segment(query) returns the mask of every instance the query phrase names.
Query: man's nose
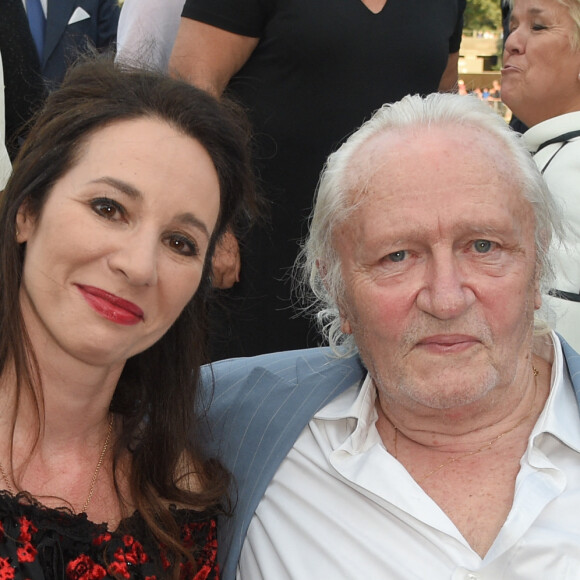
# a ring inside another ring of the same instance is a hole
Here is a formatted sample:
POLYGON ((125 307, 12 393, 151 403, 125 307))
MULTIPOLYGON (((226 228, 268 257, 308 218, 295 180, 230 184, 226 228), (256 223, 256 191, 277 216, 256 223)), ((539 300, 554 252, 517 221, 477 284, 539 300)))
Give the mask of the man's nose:
POLYGON ((459 316, 469 308, 475 300, 475 294, 467 283, 466 276, 456 258, 452 255, 431 257, 426 266, 421 288, 417 295, 416 302, 418 307, 422 310, 441 320, 452 319, 459 316))

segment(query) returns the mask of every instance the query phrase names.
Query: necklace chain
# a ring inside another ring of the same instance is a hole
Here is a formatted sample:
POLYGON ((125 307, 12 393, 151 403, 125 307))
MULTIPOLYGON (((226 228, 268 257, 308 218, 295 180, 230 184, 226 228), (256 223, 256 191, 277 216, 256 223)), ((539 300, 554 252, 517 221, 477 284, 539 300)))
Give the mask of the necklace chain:
MULTIPOLYGON (((80 512, 85 514, 87 510, 94 493, 95 487, 99 472, 102 466, 109 445, 112 432, 113 422, 113 414, 111 414, 108 425, 107 435, 91 480, 90 488, 86 499, 80 512)), ((7 474, 1 462, 0 463, 0 473, 5 484, 8 492, 13 495, 16 495, 16 493, 10 479, 7 474)))
MULTIPOLYGON (((439 471, 452 464, 462 459, 476 455, 492 447, 496 442, 516 429, 524 423, 530 416, 533 410, 536 394, 534 394, 530 408, 527 414, 512 427, 506 431, 501 433, 493 439, 478 449, 461 455, 456 457, 452 457, 421 477, 417 482, 420 484, 439 471)), ((397 460, 397 442, 399 429, 393 423, 394 433, 394 456, 397 460)), ((536 387, 535 391, 537 394, 537 377, 539 373, 535 366, 532 366, 534 380, 536 387)))

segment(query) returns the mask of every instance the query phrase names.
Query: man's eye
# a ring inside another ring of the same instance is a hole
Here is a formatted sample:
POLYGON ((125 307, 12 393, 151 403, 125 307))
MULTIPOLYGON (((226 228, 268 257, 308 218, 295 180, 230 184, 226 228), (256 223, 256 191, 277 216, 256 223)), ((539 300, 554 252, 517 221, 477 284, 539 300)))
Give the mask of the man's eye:
POLYGON ((387 259, 391 261, 392 262, 400 262, 404 260, 407 256, 407 252, 405 251, 399 251, 388 254, 387 259))
POLYGON ((474 243, 474 248, 476 252, 481 253, 487 253, 491 250, 493 246, 492 242, 491 242, 487 240, 476 240, 474 243))

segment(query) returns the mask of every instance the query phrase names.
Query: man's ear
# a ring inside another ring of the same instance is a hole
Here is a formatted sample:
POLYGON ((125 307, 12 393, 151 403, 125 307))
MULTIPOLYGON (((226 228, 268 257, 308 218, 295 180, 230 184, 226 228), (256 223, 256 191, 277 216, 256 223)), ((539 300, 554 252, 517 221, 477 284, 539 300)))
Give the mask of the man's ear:
POLYGON ((25 201, 20 207, 17 214, 16 223, 16 239, 19 244, 27 242, 34 230, 36 220, 32 216, 29 211, 28 205, 25 201))
MULTIPOLYGON (((341 331, 345 334, 352 334, 352 329, 349 321, 344 309, 341 304, 338 304, 339 314, 341 322, 341 331)), ((325 263, 319 260, 316 261, 316 266, 319 272, 320 278, 326 289, 328 293, 331 293, 326 279, 328 270, 325 263)))
POLYGON ((341 311, 340 315, 341 321, 341 330, 343 333, 348 335, 352 334, 352 329, 347 317, 344 316, 341 311))
POLYGON ((534 284, 534 306, 535 310, 537 310, 541 307, 542 303, 542 299, 540 287, 540 277, 538 273, 536 272, 534 284))

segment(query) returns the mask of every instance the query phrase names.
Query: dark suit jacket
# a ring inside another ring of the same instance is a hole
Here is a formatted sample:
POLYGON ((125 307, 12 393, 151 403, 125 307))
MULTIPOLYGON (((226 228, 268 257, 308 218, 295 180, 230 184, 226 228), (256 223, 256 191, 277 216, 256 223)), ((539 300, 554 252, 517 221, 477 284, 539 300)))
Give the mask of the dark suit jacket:
POLYGON ((22 0, 0 0, 0 50, 3 62, 5 91, 6 137, 6 143, 11 159, 14 159, 18 149, 18 138, 21 129, 28 121, 43 102, 46 94, 46 88, 41 76, 39 58, 30 31, 26 14, 22 0))
MULTIPOLYGON (((237 563, 247 530, 256 508, 273 476, 303 429, 317 411, 352 385, 362 384, 366 372, 358 356, 337 359, 327 347, 270 354, 256 357, 221 361, 203 370, 202 382, 208 394, 213 397, 207 424, 210 428, 208 445, 212 453, 217 454, 234 476, 237 488, 234 517, 220 519, 218 530, 218 554, 223 580, 235 580, 237 563)), ((580 356, 562 339, 564 354, 575 392, 580 404, 580 356)))
POLYGON ((48 0, 48 6, 43 59, 41 63, 41 73, 54 86, 58 85, 62 80, 68 66, 75 61, 79 54, 87 51, 88 46, 92 45, 101 51, 115 45, 118 21, 120 10, 118 0, 48 0), (70 19, 78 8, 82 9, 90 16, 69 25, 70 19))

